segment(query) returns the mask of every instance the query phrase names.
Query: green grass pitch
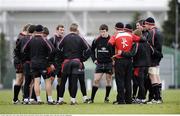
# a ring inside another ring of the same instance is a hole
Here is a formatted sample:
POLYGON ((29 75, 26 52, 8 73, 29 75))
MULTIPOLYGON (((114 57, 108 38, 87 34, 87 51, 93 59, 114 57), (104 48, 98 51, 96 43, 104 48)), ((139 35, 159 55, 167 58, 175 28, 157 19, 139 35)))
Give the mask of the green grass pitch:
MULTIPOLYGON (((23 105, 21 104, 17 105, 13 105, 12 102, 12 98, 13 94, 12 90, 0 90, 0 114, 180 114, 180 90, 167 90, 163 91, 163 95, 164 103, 162 104, 151 104, 153 105, 145 104, 140 104, 120 105, 112 105, 112 101, 114 101, 116 96, 116 91, 111 90, 110 97, 110 103, 104 103, 104 98, 105 90, 100 88, 97 92, 94 102, 96 103, 92 104, 86 104, 82 103, 82 96, 80 91, 78 91, 77 99, 78 101, 78 105, 70 105, 70 99, 69 94, 66 89, 65 98, 64 96, 65 100, 68 104, 62 105, 46 105, 48 104, 40 105, 23 105)), ((45 102, 45 92, 43 91, 42 90, 41 95, 42 98, 45 102)), ((53 91, 53 97, 55 100, 56 96, 56 92, 54 91, 53 91)), ((90 95, 90 90, 88 93, 89 97, 90 95)))

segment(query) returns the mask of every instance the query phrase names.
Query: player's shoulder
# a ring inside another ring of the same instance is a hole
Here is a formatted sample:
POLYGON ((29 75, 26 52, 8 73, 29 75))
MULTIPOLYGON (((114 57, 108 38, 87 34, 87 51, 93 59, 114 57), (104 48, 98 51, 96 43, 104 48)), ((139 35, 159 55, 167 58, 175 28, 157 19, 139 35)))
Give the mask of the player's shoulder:
POLYGON ((127 32, 125 32, 121 31, 123 32, 118 32, 115 37, 115 38, 126 37, 132 37, 132 34, 127 32))

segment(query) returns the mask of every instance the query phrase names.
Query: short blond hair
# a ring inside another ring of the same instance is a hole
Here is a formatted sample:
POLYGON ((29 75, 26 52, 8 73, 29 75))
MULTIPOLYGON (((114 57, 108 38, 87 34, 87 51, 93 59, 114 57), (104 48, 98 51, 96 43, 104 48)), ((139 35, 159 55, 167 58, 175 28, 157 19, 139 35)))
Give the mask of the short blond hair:
POLYGON ((26 24, 25 26, 24 24, 23 31, 28 31, 28 28, 32 25, 30 24, 26 24))

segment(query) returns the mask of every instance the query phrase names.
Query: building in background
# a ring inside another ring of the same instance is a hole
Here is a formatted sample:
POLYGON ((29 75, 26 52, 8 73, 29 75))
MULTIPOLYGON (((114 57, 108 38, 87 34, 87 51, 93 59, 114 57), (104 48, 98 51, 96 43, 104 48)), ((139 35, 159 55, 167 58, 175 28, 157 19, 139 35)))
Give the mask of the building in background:
MULTIPOLYGON (((109 32, 113 35, 115 23, 120 21, 124 23, 130 23, 133 21, 135 13, 139 13, 141 18, 146 18, 150 16, 155 18, 157 27, 161 28, 163 22, 167 17, 168 4, 169 0, 156 0, 155 2, 151 0, 0 0, 0 32, 5 33, 6 39, 10 41, 9 64, 13 64, 12 63, 12 56, 14 44, 15 40, 23 25, 28 23, 37 24, 41 24, 49 28, 51 37, 55 31, 55 27, 59 24, 65 25, 66 33, 68 30, 68 28, 71 23, 74 22, 78 23, 80 26, 80 33, 86 37, 90 43, 98 33, 98 29, 101 24, 105 23, 110 27, 109 32)), ((173 66, 165 65, 170 67, 167 69, 171 71, 167 74, 167 70, 164 70, 165 74, 163 74, 163 70, 161 76, 165 78, 164 81, 170 83, 166 87, 173 84, 173 77, 174 75, 173 70, 173 66)), ((167 60, 163 61, 163 62, 171 64, 173 59, 171 56, 168 56, 167 60)), ((13 65, 9 65, 10 68, 13 65)))
POLYGON ((40 24, 46 25, 51 31, 51 35, 54 30, 55 26, 60 23, 64 24, 66 28, 70 23, 75 22, 79 23, 81 30, 80 30, 83 35, 93 35, 97 34, 98 27, 103 23, 108 24, 111 28, 110 32, 113 32, 113 27, 116 22, 121 21, 125 23, 130 23, 133 19, 134 15, 136 12, 140 13, 140 18, 145 18, 151 16, 155 18, 158 27, 162 27, 161 26, 166 17, 166 12, 168 9, 168 4, 169 0, 157 0, 155 3, 151 0, 0 0, 0 17, 1 31, 3 30, 8 36, 12 37, 17 35, 23 25, 27 23, 40 24))

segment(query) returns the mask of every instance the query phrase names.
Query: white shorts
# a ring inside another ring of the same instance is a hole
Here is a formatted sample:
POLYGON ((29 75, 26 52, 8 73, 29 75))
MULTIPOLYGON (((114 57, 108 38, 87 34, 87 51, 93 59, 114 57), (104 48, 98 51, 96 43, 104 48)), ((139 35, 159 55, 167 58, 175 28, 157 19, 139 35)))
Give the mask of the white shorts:
POLYGON ((153 67, 149 67, 148 72, 150 74, 159 75, 160 74, 160 70, 159 66, 155 66, 153 67))

